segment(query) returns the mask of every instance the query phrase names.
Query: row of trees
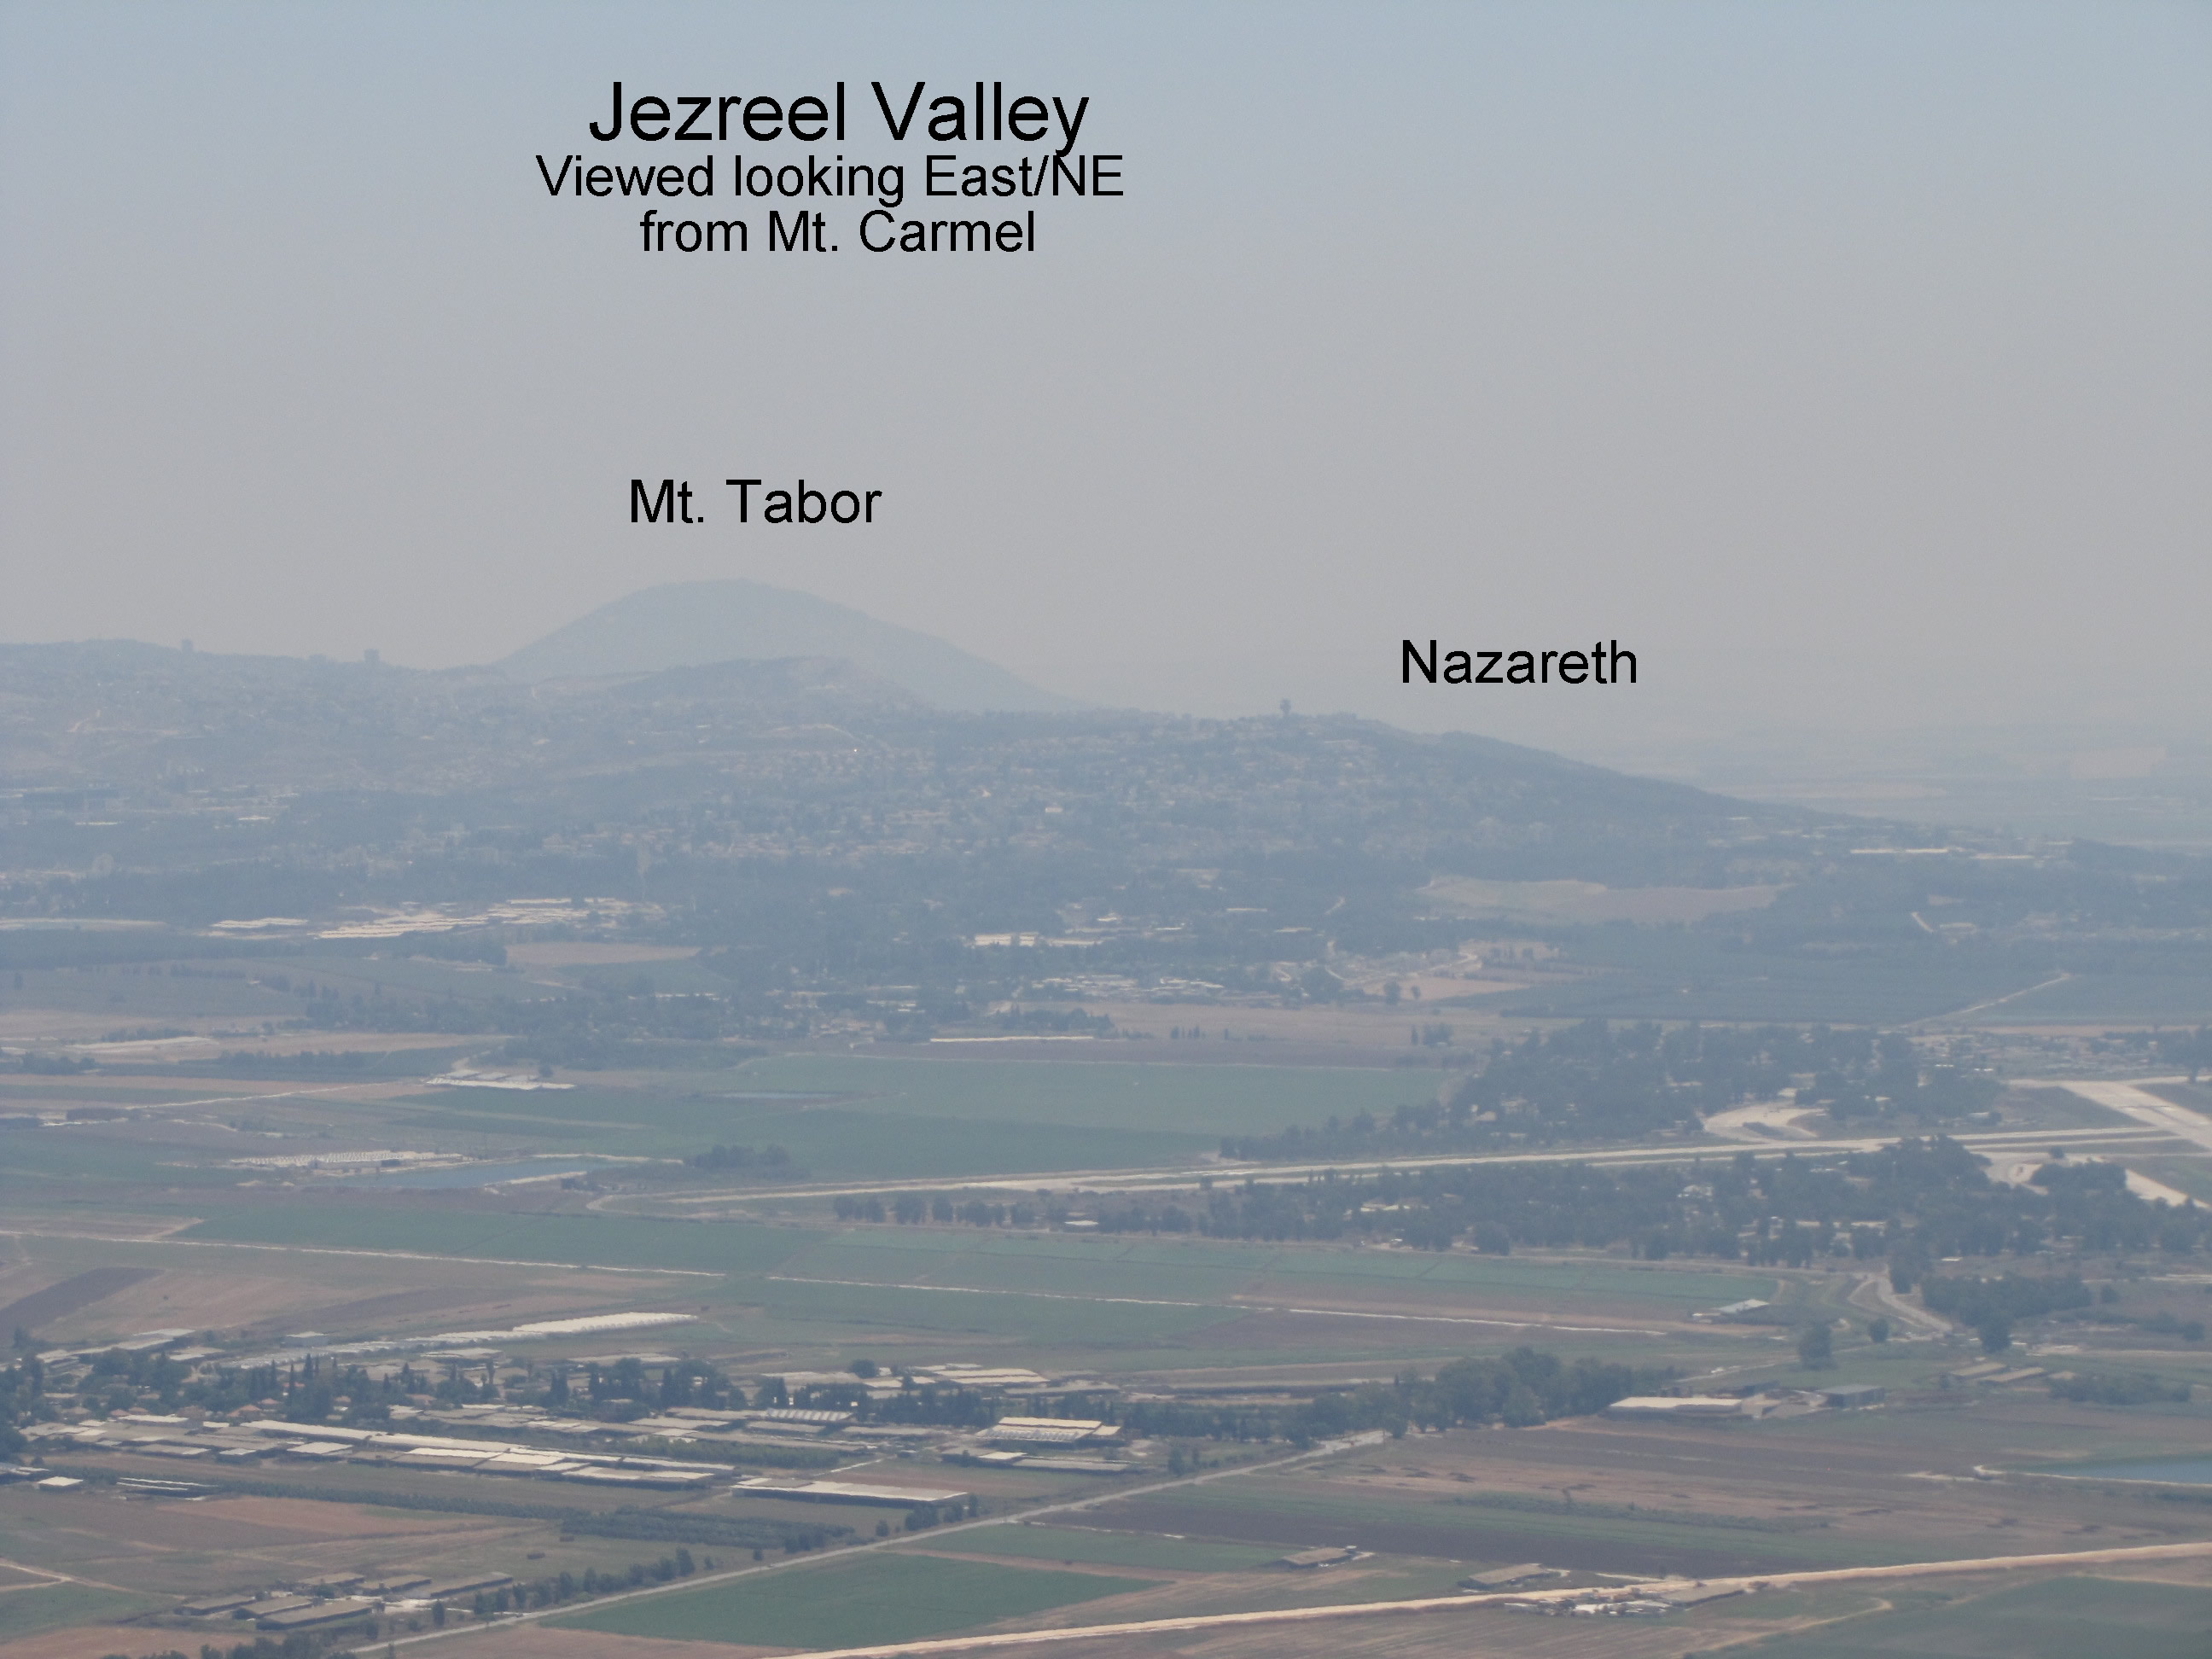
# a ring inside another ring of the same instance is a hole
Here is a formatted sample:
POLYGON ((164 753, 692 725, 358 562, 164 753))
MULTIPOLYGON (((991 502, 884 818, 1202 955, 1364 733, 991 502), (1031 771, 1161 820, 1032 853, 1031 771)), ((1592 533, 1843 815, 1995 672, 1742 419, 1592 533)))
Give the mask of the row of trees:
POLYGON ((1010 1226, 1025 1228, 1064 1218, 1065 1208, 1048 1206, 1042 1209, 1024 1200, 1010 1204, 971 1198, 958 1201, 945 1194, 933 1195, 909 1192, 882 1195, 838 1195, 832 1206, 839 1219, 918 1224, 928 1220, 943 1224, 957 1223, 980 1227, 1010 1226))
POLYGON ((1301 1443, 1379 1426, 1401 1434, 1408 1427, 1438 1429, 1462 1425, 1528 1426, 1559 1418, 1591 1415, 1629 1395, 1656 1392, 1679 1374, 1671 1369, 1636 1368, 1585 1358, 1568 1363, 1553 1354, 1522 1346, 1498 1358, 1462 1358, 1443 1366, 1431 1378, 1403 1372, 1390 1383, 1322 1394, 1290 1415, 1285 1425, 1287 1437, 1301 1443))
MULTIPOLYGON (((1615 1169, 1579 1163, 1510 1163, 1346 1175, 1328 1171, 1299 1182, 1204 1185, 1194 1194, 1103 1194, 1091 1201, 1100 1231, 1191 1234, 1255 1241, 1388 1239, 1439 1250, 1462 1245, 1498 1255, 1519 1247, 1627 1249, 1646 1260, 1686 1255, 1796 1267, 1836 1255, 1901 1263, 1909 1281, 1942 1257, 2031 1255, 2060 1244, 2093 1251, 2199 1252, 2212 1240, 2212 1211, 2144 1200, 2127 1190, 2120 1166, 2052 1161, 2028 1187, 1990 1181, 1983 1160, 1953 1139, 1935 1136, 1903 1139, 1875 1152, 1705 1160, 1615 1169)), ((924 1199, 907 1194, 910 1212, 924 1199)))

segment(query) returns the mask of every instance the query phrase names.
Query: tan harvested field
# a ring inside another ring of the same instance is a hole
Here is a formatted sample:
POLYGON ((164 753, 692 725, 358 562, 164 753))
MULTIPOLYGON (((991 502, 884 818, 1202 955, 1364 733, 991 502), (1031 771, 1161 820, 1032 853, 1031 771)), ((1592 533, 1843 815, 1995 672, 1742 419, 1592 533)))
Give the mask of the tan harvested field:
POLYGON ((313 1328, 343 1338, 485 1328, 637 1306, 689 1293, 690 1283, 677 1277, 398 1255, 167 1244, 150 1236, 143 1244, 20 1233, 8 1242, 13 1259, 0 1268, 0 1306, 75 1304, 77 1285, 100 1295, 37 1320, 40 1340, 58 1345, 93 1344, 154 1328, 179 1328, 264 1340, 289 1329, 313 1328))
POLYGON ((6 1649, 8 1659, 108 1659, 111 1655, 158 1651, 161 1644, 152 1631, 139 1634, 109 1625, 92 1625, 60 1629, 10 1639, 6 1649))
MULTIPOLYGON (((0 1490, 0 1554, 14 1561, 100 1585, 178 1597, 322 1574, 403 1568, 442 1571, 442 1564, 498 1548, 528 1524, 428 1512, 379 1510, 349 1504, 254 1497, 223 1497, 188 1503, 130 1500, 98 1489, 50 1494, 13 1486, 0 1490)), ((130 1472, 175 1476, 175 1464, 131 1459, 130 1472)))
POLYGON ((166 1272, 42 1329, 42 1335, 60 1343, 88 1342, 168 1325, 232 1333, 313 1328, 337 1336, 408 1334, 419 1330, 489 1328, 617 1306, 674 1286, 627 1278, 437 1262, 360 1261, 342 1258, 313 1273, 242 1273, 198 1268, 166 1272))

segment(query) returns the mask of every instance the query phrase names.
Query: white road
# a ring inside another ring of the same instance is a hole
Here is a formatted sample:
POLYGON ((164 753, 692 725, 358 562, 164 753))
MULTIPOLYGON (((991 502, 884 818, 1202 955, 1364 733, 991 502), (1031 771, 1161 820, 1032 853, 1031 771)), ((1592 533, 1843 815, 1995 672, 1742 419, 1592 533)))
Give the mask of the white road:
POLYGON ((2179 1084, 2185 1080, 2178 1077, 2142 1079, 2136 1082, 2068 1080, 2045 1083, 2021 1079, 2014 1085, 2021 1088, 2060 1088, 2135 1120, 2139 1123, 2189 1140, 2203 1151, 2212 1152, 2212 1116, 2175 1104, 2149 1091, 2145 1083, 2179 1084))
MULTIPOLYGON (((982 1177, 881 1181, 871 1183, 755 1185, 660 1194, 610 1194, 592 1201, 587 1208, 617 1213, 639 1205, 649 1209, 726 1204, 747 1199, 880 1195, 893 1193, 1133 1191, 1187 1189, 1206 1180, 1231 1184, 1302 1182, 1318 1174, 1348 1176, 1389 1171, 1497 1164, 1584 1163, 1604 1166, 1686 1163, 1698 1158, 1725 1159, 1742 1153, 1760 1158, 1879 1151, 1900 1139, 1895 1132, 1866 1137, 1717 1145, 1710 1142, 1591 1149, 1559 1148, 1522 1152, 1413 1155, 1397 1158, 1272 1164, 1208 1164, 1182 1168, 1134 1168, 1010 1173, 982 1177)), ((2115 1127, 2107 1128, 2006 1130, 1956 1134, 1953 1138, 1970 1149, 1992 1157, 2057 1146, 2125 1146, 2175 1137, 2172 1127, 2115 1127)), ((2212 1139, 2200 1148, 2212 1152, 2212 1139)))

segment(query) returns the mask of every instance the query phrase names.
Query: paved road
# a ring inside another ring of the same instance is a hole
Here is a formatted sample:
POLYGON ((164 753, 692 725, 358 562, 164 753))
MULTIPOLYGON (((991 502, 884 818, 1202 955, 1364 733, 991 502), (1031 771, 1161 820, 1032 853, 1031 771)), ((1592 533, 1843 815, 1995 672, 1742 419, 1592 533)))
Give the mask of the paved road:
MULTIPOLYGON (((1449 1154, 1273 1164, 1210 1164, 1178 1169, 1149 1168, 1040 1171, 957 1179, 881 1181, 860 1184, 730 1187, 710 1191, 647 1195, 614 1193, 592 1201, 589 1208, 617 1212, 632 1202, 662 1207, 724 1204, 747 1199, 880 1195, 902 1191, 1134 1191, 1188 1188, 1203 1180, 1227 1182, 1299 1182, 1331 1171, 1341 1176, 1418 1169, 1572 1162, 1620 1166, 1748 1155, 1756 1158, 1879 1151, 1900 1139, 1893 1133, 1863 1137, 1747 1143, 1680 1142, 1660 1146, 1500 1153, 1449 1154)), ((2125 1145, 2172 1137, 2179 1132, 2168 1124, 2095 1129, 2004 1130, 1953 1136, 1967 1147, 1993 1155, 2054 1145, 2125 1145)))
POLYGON ((1863 1274, 1848 1298, 1850 1304, 1867 1311, 1888 1316, 1905 1333, 1929 1336, 1947 1334, 1952 1328, 1950 1321, 1903 1299, 1893 1290, 1886 1273, 1863 1274))
POLYGON ((2067 1080, 2057 1082, 2019 1081, 2016 1086, 2023 1088, 2061 1088, 2130 1118, 2143 1125, 2183 1139, 2208 1152, 2212 1152, 2212 1119, 2202 1113, 2173 1103, 2149 1092, 2143 1083, 2181 1084, 2185 1079, 2178 1076, 2132 1082, 2067 1080))

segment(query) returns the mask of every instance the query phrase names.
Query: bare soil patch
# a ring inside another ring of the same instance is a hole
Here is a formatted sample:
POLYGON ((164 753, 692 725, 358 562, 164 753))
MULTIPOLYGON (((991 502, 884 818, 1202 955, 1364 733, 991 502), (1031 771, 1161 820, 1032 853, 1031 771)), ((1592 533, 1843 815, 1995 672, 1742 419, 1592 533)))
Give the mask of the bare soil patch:
POLYGON ((86 1308, 157 1274, 154 1268, 109 1266, 90 1269, 0 1307, 0 1331, 11 1331, 18 1326, 34 1334, 46 1324, 86 1308))

